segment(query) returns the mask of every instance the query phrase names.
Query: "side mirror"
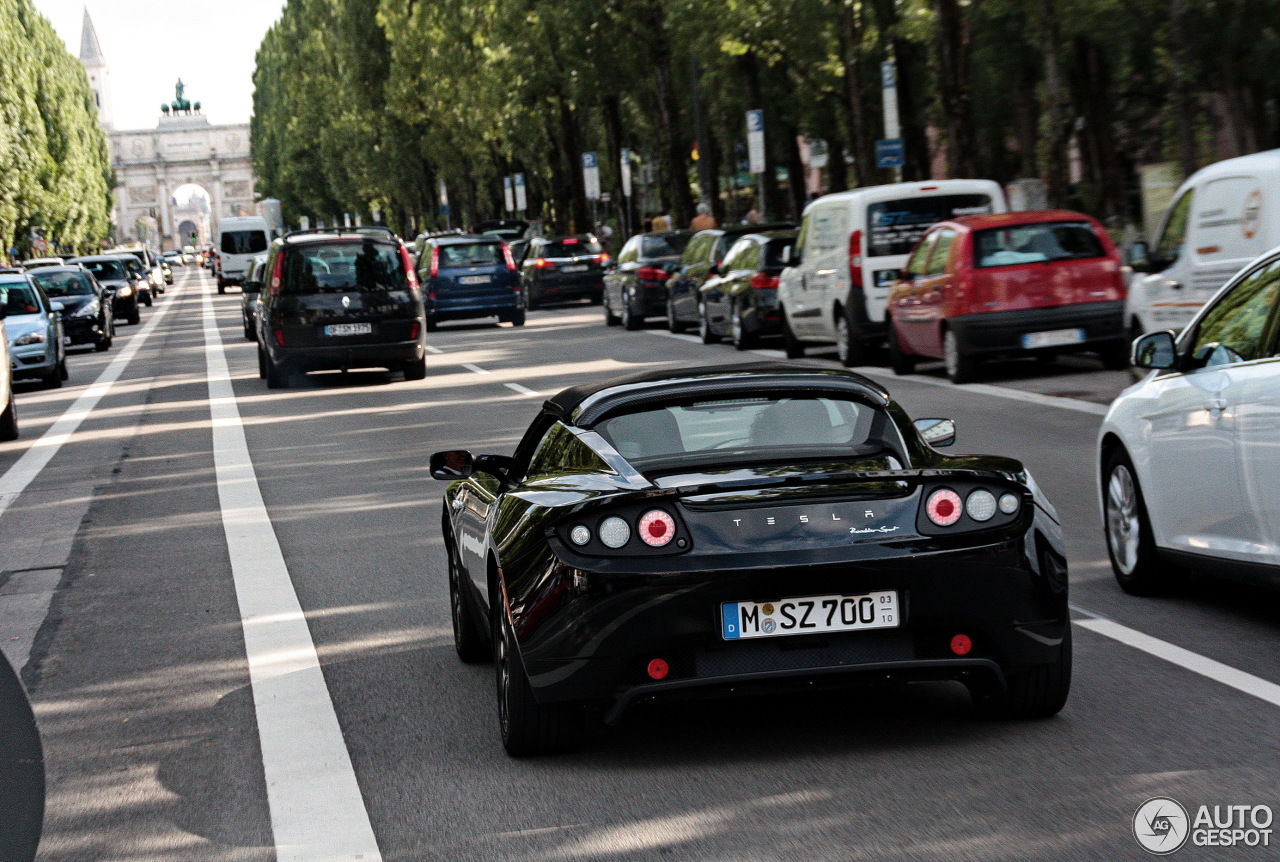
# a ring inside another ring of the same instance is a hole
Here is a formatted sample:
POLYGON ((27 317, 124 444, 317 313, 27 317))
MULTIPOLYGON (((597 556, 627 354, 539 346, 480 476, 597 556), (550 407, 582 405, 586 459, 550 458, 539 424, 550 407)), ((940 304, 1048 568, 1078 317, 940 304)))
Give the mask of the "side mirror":
POLYGON ((65 304, 59 301, 50 301, 50 311, 60 313, 65 310, 65 304))
POLYGON ((938 448, 950 446, 955 442, 956 432, 956 425, 954 420, 942 418, 924 418, 914 420, 913 424, 924 440, 934 448, 938 448))
POLYGON ((1177 361, 1176 342, 1172 331, 1160 331, 1143 335, 1134 341, 1131 350, 1131 364, 1136 367, 1147 369, 1164 369, 1175 368, 1177 361))
POLYGON ((1147 243, 1143 241, 1136 241, 1126 250, 1125 262, 1135 272, 1145 273, 1150 272, 1153 268, 1147 243))
POLYGON ((433 479, 450 481, 469 477, 474 471, 475 459, 468 450, 449 450, 435 453, 430 456, 430 472, 433 479))

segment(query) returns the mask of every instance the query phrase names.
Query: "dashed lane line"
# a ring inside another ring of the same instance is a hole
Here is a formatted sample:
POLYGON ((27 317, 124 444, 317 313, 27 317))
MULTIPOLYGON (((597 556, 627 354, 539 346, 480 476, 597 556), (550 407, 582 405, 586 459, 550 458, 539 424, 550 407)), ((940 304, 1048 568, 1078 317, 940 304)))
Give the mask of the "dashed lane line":
POLYGON ((337 862, 341 860, 381 861, 381 856, 307 623, 264 502, 248 448, 208 283, 201 296, 216 482, 221 514, 241 618, 277 862, 337 862))
MULTIPOLYGON (((532 397, 541 397, 541 393, 514 382, 503 382, 504 386, 522 395, 532 397)), ((460 367, 464 368, 474 373, 482 375, 491 375, 493 372, 480 366, 470 363, 460 363, 460 367)), ((435 354, 442 354, 446 352, 443 349, 428 345, 427 350, 435 354)))
POLYGON ((0 478, 0 516, 36 478, 112 388, 128 366, 168 314, 182 290, 181 284, 170 291, 170 298, 159 307, 94 381, 72 404, 23 454, 0 478))
POLYGON ((541 393, 514 382, 507 382, 502 385, 522 395, 533 397, 540 397, 541 393))
POLYGON ((477 365, 469 363, 461 363, 461 367, 478 374, 487 375, 492 373, 492 372, 477 365))

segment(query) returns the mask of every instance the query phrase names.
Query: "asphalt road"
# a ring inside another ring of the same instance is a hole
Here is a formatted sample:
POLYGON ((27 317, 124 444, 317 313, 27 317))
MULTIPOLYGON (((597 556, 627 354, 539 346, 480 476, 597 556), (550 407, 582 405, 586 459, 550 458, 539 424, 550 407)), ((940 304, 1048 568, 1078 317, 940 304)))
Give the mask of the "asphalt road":
MULTIPOLYGON (((1102 407, 1129 379, 1086 358, 995 366, 982 386, 952 387, 934 370, 904 380, 873 370, 914 416, 952 416, 960 428, 956 450, 1019 456, 1051 495, 1067 530, 1077 628, 1072 698, 1059 717, 1035 723, 991 723, 977 717, 962 688, 938 684, 870 694, 639 708, 576 754, 510 761, 498 742, 491 668, 460 665, 451 644, 439 505, 443 486, 429 479, 426 456, 440 448, 509 453, 544 396, 580 381, 662 365, 730 364, 759 358, 650 330, 634 333, 604 327, 599 308, 577 305, 533 313, 524 328, 454 324, 432 333, 429 377, 413 384, 377 371, 311 376, 302 388, 270 393, 257 377, 254 348, 240 333, 239 295, 217 297, 209 280, 190 268, 143 319, 166 315, 148 331, 124 333, 111 353, 75 353, 64 390, 18 389, 22 439, 0 446, 0 487, 38 440, 134 338, 147 340, 45 466, 0 515, 0 639, 23 672, 44 737, 49 796, 42 860, 612 860, 1107 860, 1147 858, 1130 832, 1133 812, 1146 798, 1168 795, 1185 805, 1280 804, 1280 701, 1266 696, 1280 681, 1280 597, 1218 581, 1197 581, 1179 596, 1154 601, 1125 597, 1110 578, 1097 509, 1093 450, 1102 407), (271 674, 274 655, 245 640, 289 623, 288 614, 258 614, 244 576, 275 559, 306 620, 285 651, 322 667, 319 705, 302 672, 271 674), (209 374, 224 355, 230 372, 236 418, 211 419, 209 374), (269 523, 227 503, 256 480, 269 523), (344 772, 355 779, 350 799, 306 785, 344 772), (246 476, 229 468, 240 426, 253 469, 246 476), (361 848, 350 822, 325 813, 337 809, 370 827, 377 846, 361 848), (1148 634, 1158 648, 1139 650, 1114 633, 1148 634), (309 824, 312 837, 292 841, 283 827, 309 824), (274 528, 275 545, 235 525, 274 528), (221 343, 204 330, 205 307, 221 343), (322 733, 331 715, 341 735, 322 733)), ((1275 859, 1276 847, 1199 848, 1188 845, 1177 855, 1195 859, 1275 859)))

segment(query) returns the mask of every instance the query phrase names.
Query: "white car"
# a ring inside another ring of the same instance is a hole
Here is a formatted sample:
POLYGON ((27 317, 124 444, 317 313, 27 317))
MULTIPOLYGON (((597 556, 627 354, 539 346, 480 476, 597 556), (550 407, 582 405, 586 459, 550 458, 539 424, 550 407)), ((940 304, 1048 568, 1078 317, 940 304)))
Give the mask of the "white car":
POLYGON ((1201 310, 1177 337, 1172 331, 1152 332, 1134 341, 1133 364, 1152 373, 1117 397, 1104 419, 1099 440, 1101 501, 1109 554, 1117 580, 1126 591, 1137 594, 1157 594, 1173 584, 1183 569, 1280 586, 1280 384, 1280 247, 1242 268, 1201 310))

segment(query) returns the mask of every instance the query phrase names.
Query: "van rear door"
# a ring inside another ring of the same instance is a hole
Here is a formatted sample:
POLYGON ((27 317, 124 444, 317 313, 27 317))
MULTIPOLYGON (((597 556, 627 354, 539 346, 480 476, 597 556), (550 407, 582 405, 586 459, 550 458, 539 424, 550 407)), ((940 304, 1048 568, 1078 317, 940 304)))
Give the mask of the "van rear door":
POLYGON ((1207 183, 1198 191, 1190 231, 1191 270, 1188 300, 1203 305, 1237 272, 1268 249, 1265 233, 1262 229, 1264 199, 1259 178, 1253 176, 1241 175, 1216 179, 1207 183))

